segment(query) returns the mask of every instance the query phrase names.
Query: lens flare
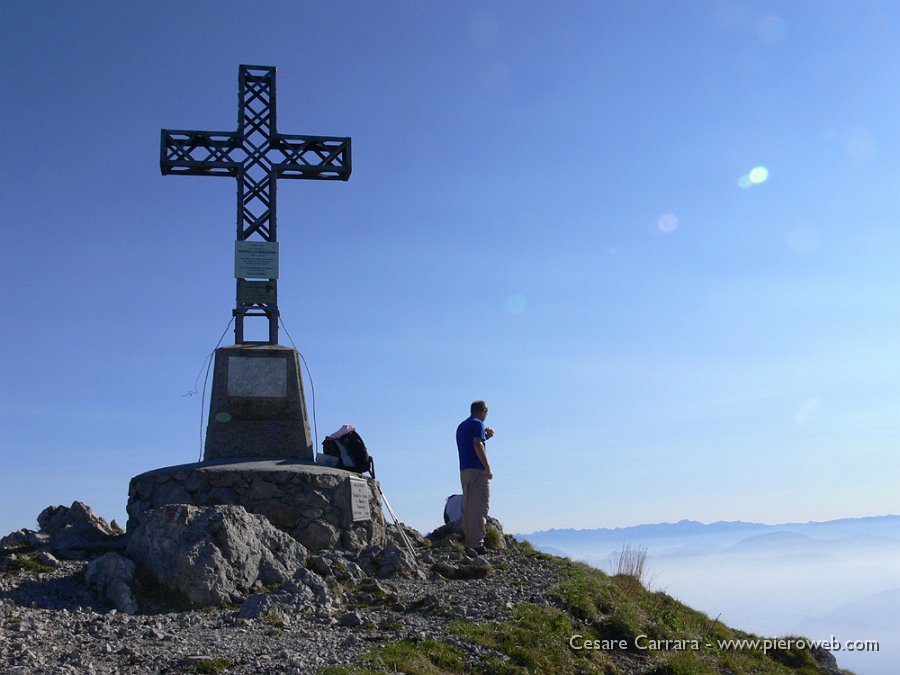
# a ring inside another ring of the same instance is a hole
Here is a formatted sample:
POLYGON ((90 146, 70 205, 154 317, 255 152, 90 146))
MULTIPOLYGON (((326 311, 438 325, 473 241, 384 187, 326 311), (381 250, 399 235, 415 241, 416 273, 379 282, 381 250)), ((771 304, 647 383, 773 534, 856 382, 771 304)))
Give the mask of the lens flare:
POLYGON ((216 421, 222 423, 226 423, 231 421, 232 417, 228 412, 220 412, 215 415, 216 421))
POLYGON ((518 314, 524 312, 527 306, 526 298, 520 294, 514 294, 509 296, 506 302, 506 307, 509 312, 513 314, 518 314))
POLYGON ((756 166, 748 173, 748 178, 751 183, 755 185, 761 184, 767 181, 769 174, 768 168, 761 166, 756 166))
POLYGON ((666 234, 673 232, 677 229, 679 222, 676 216, 670 213, 667 213, 659 217, 657 224, 660 231, 666 234))
POLYGON ((738 185, 741 189, 748 189, 756 185, 760 185, 768 180, 769 174, 769 170, 763 166, 756 166, 747 173, 739 178, 738 185))

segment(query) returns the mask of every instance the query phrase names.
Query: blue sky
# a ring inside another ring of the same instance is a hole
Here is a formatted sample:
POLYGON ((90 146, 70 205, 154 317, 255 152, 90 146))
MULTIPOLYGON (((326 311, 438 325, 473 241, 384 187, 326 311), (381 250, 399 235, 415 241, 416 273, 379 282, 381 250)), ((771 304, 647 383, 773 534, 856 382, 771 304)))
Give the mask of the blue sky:
POLYGON ((346 422, 355 424, 369 445, 386 494, 401 519, 426 532, 439 524, 444 497, 459 490, 453 432, 475 397, 491 403, 492 511, 511 532, 559 527, 609 527, 681 519, 780 522, 897 513, 900 425, 900 269, 900 9, 894 3, 658 2, 330 2, 8 2, 0 4, 0 70, 4 87, 0 174, 4 244, 0 250, 4 311, 0 365, 0 532, 30 526, 43 506, 82 499, 106 517, 123 520, 129 478, 150 469, 195 461, 200 453, 200 397, 185 396, 231 316, 234 180, 159 175, 159 129, 235 129, 238 65, 277 66, 279 132, 353 137, 353 174, 349 182, 284 181, 279 189, 280 303, 283 319, 313 371, 319 439, 346 422))

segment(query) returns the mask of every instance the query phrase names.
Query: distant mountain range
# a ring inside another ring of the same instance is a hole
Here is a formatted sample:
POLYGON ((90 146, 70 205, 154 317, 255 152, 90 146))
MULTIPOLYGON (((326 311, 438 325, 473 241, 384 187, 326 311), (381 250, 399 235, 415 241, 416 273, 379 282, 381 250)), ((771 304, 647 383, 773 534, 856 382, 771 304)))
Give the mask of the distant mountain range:
POLYGON ((731 547, 744 553, 753 550, 792 547, 816 541, 841 542, 849 546, 886 545, 900 544, 900 515, 885 515, 859 518, 848 518, 819 522, 768 524, 740 521, 720 521, 708 524, 690 520, 683 520, 676 523, 645 524, 621 528, 571 529, 552 529, 514 535, 550 553, 579 557, 586 556, 593 558, 620 549, 624 544, 637 545, 647 548, 649 554, 657 556, 681 556, 724 552, 731 547))
POLYGON ((686 534, 699 534, 731 532, 745 532, 753 530, 781 530, 792 531, 809 530, 820 534, 827 533, 839 533, 863 527, 868 530, 887 530, 895 533, 900 531, 900 515, 884 515, 855 518, 846 518, 827 521, 810 521, 802 523, 765 524, 745 521, 719 521, 708 524, 692 520, 683 520, 673 523, 644 524, 621 528, 605 528, 583 529, 568 528, 543 530, 527 534, 515 535, 528 538, 555 537, 591 535, 606 537, 611 535, 632 539, 645 537, 649 538, 671 536, 680 536, 686 534))

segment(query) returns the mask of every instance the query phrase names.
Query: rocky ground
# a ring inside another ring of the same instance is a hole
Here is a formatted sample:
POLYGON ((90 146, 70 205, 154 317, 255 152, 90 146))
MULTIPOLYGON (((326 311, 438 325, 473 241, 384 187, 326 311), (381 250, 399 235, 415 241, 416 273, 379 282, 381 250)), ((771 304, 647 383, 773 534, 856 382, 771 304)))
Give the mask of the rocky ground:
POLYGON ((491 672, 554 672, 679 673, 841 673, 831 653, 806 648, 737 652, 713 648, 711 639, 747 637, 661 594, 648 592, 637 579, 624 575, 612 576, 539 553, 502 532, 502 524, 490 518, 486 552, 465 551, 453 526, 444 526, 425 537, 411 528, 387 527, 380 543, 356 549, 324 548, 310 550, 260 516, 235 505, 196 506, 172 504, 145 512, 138 528, 126 534, 78 501, 70 507, 50 506, 38 516, 39 531, 20 530, 0 539, 0 673, 312 673, 337 674, 327 667, 364 663, 369 672, 397 672, 397 667, 432 673, 452 659, 451 672, 490 665, 491 672), (577 631, 589 632, 610 645, 567 649, 577 631), (647 651, 637 646, 637 635, 665 637, 665 645, 647 651), (698 642, 696 647, 678 646, 690 636, 698 642))
POLYGON ((350 663, 375 644, 396 640, 440 639, 457 645, 467 654, 483 649, 461 641, 445 630, 452 618, 487 619, 504 617, 515 605, 527 602, 546 604, 547 590, 557 582, 555 569, 541 558, 523 555, 516 549, 491 550, 481 556, 469 555, 448 543, 431 549, 422 538, 414 543, 419 570, 405 578, 399 566, 387 579, 368 575, 346 555, 311 556, 302 581, 253 595, 239 605, 188 611, 166 610, 155 597, 141 598, 141 613, 130 614, 109 609, 85 581, 86 561, 42 559, 49 567, 40 563, 16 564, 14 560, 31 560, 8 549, 0 565, 0 601, 0 673, 149 673, 210 672, 227 665, 227 673, 310 673, 328 665, 350 663), (153 613, 145 612, 156 603, 153 613))

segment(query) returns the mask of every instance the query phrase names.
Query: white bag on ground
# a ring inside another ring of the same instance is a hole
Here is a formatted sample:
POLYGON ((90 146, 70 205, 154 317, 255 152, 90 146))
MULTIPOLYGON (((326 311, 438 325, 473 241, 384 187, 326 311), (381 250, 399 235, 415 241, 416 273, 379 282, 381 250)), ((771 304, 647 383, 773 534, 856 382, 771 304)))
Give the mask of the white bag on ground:
POLYGON ((463 512, 463 498, 461 494, 455 494, 448 497, 446 500, 444 511, 444 523, 446 524, 457 523, 461 521, 463 512))

